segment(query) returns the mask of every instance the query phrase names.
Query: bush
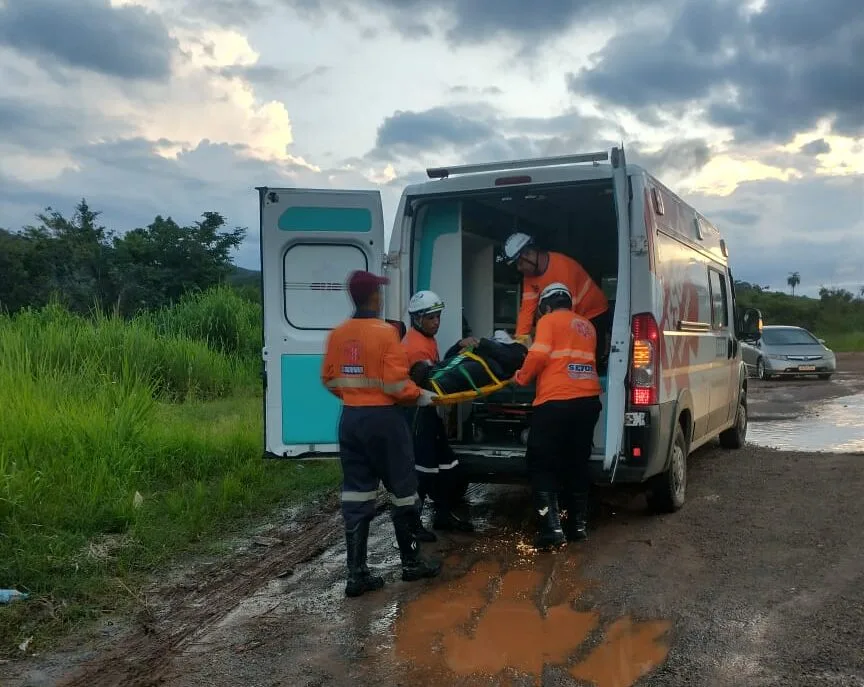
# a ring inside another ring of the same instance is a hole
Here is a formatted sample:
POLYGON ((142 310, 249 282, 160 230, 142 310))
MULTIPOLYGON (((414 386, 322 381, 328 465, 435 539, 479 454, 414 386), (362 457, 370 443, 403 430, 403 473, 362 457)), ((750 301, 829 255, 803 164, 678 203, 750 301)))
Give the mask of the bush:
POLYGON ((159 334, 186 337, 206 342, 213 349, 224 353, 241 355, 256 358, 260 357, 262 342, 261 336, 262 326, 260 305, 246 297, 235 288, 227 286, 219 286, 207 291, 185 295, 176 305, 138 316, 137 320, 152 325, 159 334))

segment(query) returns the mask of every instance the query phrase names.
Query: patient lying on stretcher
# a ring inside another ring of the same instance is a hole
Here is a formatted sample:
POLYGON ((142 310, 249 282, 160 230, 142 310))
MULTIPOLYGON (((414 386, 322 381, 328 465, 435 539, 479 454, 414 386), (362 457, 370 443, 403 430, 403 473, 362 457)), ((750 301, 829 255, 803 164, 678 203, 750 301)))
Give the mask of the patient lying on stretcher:
POLYGON ((521 366, 527 354, 527 347, 512 340, 506 332, 497 331, 493 338, 481 338, 476 346, 464 351, 452 354, 433 366, 426 362, 414 363, 409 372, 410 377, 418 386, 435 392, 443 397, 464 392, 472 392, 479 395, 498 389, 505 382, 511 379, 515 373, 521 366))

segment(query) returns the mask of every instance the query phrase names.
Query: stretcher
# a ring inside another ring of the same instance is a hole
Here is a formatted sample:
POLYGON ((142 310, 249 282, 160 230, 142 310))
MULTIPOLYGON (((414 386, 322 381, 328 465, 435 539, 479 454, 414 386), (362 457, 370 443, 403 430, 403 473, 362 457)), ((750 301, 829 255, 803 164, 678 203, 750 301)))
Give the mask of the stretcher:
POLYGON ((460 354, 462 358, 466 358, 478 362, 492 382, 479 387, 464 368, 459 368, 472 388, 468 390, 450 393, 444 393, 436 379, 448 372, 450 368, 445 368, 430 375, 429 384, 438 396, 435 400, 435 405, 452 405, 485 397, 495 393, 509 386, 513 382, 512 378, 504 380, 498 378, 484 359, 469 350, 460 354))

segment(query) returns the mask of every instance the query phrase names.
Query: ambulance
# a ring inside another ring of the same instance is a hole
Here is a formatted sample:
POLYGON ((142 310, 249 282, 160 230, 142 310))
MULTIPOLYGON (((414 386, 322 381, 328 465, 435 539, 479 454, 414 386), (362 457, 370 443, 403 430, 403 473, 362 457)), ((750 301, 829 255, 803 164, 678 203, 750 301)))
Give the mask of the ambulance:
MULTIPOLYGON (((340 404, 319 382, 324 344, 329 331, 352 313, 345 286, 347 274, 358 268, 384 274, 391 280, 385 291, 385 317, 395 324, 407 322, 407 303, 413 291, 431 289, 446 302, 438 337, 442 351, 461 338, 465 321, 476 336, 491 336, 495 330, 514 331, 520 298, 521 275, 496 258, 507 236, 517 230, 534 236, 539 247, 564 253, 576 259, 602 288, 611 306, 610 357, 601 377, 603 411, 595 428, 592 466, 596 483, 642 485, 657 511, 678 511, 686 500, 688 455, 712 441, 733 450, 744 445, 747 429, 747 378, 739 342, 757 336, 758 311, 738 313, 728 247, 716 226, 640 166, 626 164, 623 146, 595 153, 427 169, 428 181, 404 188, 387 243, 380 192, 259 187, 263 309, 265 456, 298 459, 336 457, 340 404)), ((451 442, 471 482, 509 482, 526 478, 524 437, 477 432, 472 420, 476 402, 441 409, 451 430, 451 442)))

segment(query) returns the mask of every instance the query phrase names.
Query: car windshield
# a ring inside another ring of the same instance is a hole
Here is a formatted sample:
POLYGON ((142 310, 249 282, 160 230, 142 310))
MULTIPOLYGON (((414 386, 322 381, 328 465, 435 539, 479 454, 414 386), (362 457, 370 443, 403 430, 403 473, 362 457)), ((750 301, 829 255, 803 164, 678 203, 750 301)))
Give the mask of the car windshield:
POLYGON ((809 345, 818 344, 818 340, 805 330, 797 328, 784 328, 782 329, 767 329, 763 330, 762 337, 763 343, 767 345, 809 345))

